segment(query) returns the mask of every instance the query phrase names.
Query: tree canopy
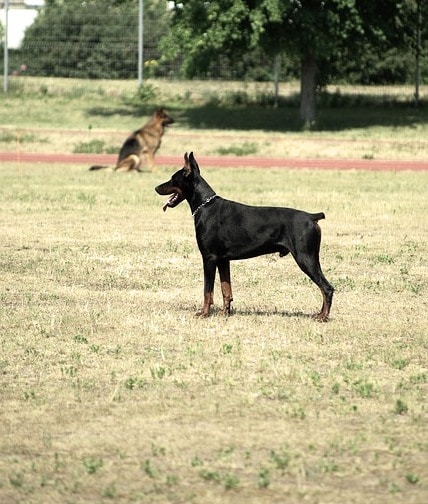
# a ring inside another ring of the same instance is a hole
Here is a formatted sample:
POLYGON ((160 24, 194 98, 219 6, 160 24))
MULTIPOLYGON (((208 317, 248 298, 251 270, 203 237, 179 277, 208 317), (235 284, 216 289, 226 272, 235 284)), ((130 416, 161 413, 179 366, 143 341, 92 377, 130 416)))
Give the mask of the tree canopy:
POLYGON ((286 53, 288 57, 299 59, 301 69, 301 118, 306 125, 315 121, 315 93, 317 85, 328 82, 332 72, 337 71, 338 65, 356 66, 371 51, 381 52, 392 47, 399 47, 409 43, 415 26, 417 5, 422 0, 381 0, 374 2, 358 0, 213 0, 202 2, 198 0, 176 0, 172 29, 163 40, 163 55, 172 58, 181 53, 183 60, 183 70, 187 76, 193 76, 206 69, 213 59, 226 55, 233 60, 238 60, 249 50, 260 47, 268 54, 286 53))

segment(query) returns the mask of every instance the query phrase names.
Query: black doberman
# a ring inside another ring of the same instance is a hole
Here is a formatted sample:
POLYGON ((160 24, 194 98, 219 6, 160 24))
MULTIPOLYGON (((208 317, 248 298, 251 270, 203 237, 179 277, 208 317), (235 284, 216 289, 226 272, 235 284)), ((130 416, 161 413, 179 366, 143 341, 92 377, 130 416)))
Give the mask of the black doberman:
POLYGON ((218 268, 223 298, 223 314, 230 314, 232 295, 230 276, 230 261, 255 257, 266 254, 278 252, 280 256, 285 256, 290 252, 303 272, 307 274, 322 292, 323 300, 321 311, 313 317, 319 321, 327 321, 331 307, 334 289, 326 279, 321 269, 319 255, 321 232, 318 221, 326 217, 322 212, 313 214, 290 208, 249 206, 219 197, 201 175, 199 167, 192 153, 184 155, 184 167, 173 175, 169 181, 159 185, 155 189, 159 195, 171 195, 164 205, 162 209, 173 208, 186 199, 190 206, 194 219, 197 242, 203 259, 204 277, 204 303, 197 315, 208 316, 213 297, 216 268, 218 268))

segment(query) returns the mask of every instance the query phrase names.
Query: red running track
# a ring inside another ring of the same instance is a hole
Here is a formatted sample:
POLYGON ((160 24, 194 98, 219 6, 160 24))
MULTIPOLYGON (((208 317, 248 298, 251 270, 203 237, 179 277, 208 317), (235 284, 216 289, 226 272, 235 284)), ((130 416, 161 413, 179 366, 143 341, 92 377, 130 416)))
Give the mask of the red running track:
MULTIPOLYGON (((314 169, 349 170, 404 171, 428 171, 428 161, 388 160, 346 159, 310 159, 294 158, 290 159, 280 158, 240 157, 234 156, 198 156, 198 161, 202 166, 219 167, 293 168, 314 169)), ((89 166, 95 164, 115 165, 117 155, 105 154, 74 154, 40 153, 0 152, 0 162, 33 163, 43 163, 80 164, 89 166)), ((183 156, 156 156, 156 163, 160 166, 170 166, 178 169, 183 165, 183 156)))

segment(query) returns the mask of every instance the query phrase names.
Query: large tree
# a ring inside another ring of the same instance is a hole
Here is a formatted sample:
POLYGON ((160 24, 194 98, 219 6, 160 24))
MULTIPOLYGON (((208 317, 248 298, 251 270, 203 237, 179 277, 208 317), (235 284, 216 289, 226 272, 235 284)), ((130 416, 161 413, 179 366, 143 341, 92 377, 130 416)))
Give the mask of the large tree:
POLYGON ((396 27, 404 6, 413 0, 380 0, 372 3, 364 0, 212 0, 176 0, 172 28, 163 41, 164 55, 171 58, 181 55, 185 74, 190 77, 207 68, 211 61, 221 55, 228 55, 232 60, 241 58, 244 53, 257 47, 262 47, 265 52, 273 55, 283 53, 300 60, 301 76, 301 118, 305 126, 309 126, 315 122, 315 105, 316 87, 321 76, 324 82, 328 79, 328 72, 323 69, 333 68, 332 62, 357 59, 358 55, 374 45, 379 48, 387 45, 392 38, 399 39, 396 27))

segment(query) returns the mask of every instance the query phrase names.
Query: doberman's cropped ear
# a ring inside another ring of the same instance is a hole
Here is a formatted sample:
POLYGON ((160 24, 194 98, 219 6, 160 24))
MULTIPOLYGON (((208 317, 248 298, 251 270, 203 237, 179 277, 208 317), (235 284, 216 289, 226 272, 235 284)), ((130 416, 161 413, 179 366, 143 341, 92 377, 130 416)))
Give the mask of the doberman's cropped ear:
POLYGON ((183 169, 185 173, 186 176, 190 174, 191 173, 191 169, 189 159, 187 152, 184 155, 184 165, 183 169))
POLYGON ((193 152, 191 152, 189 158, 190 166, 191 170, 199 174, 200 172, 200 170, 197 162, 193 154, 193 152))

